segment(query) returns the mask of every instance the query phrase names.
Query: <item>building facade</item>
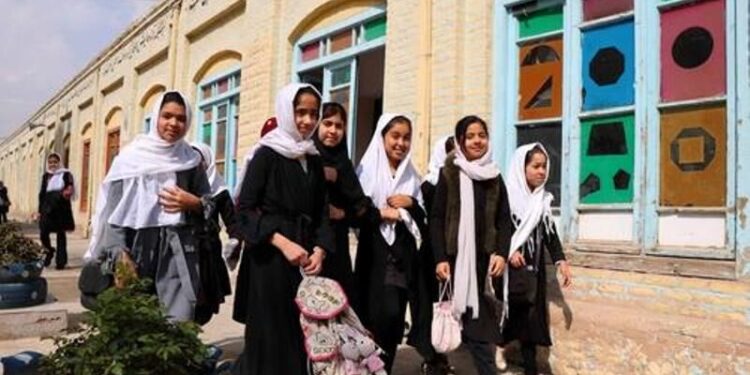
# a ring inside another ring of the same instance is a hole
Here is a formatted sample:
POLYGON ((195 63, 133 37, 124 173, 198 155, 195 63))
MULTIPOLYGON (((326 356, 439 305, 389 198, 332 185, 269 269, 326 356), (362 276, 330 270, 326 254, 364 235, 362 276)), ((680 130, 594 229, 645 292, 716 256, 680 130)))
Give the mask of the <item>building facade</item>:
POLYGON ((414 144, 416 165, 425 171, 431 142, 452 130, 459 117, 473 113, 489 120, 496 160, 505 166, 517 144, 541 140, 552 154, 551 188, 563 242, 578 275, 575 289, 564 297, 554 292, 553 328, 558 343, 549 355, 552 366, 565 374, 596 371, 680 372, 693 366, 709 373, 750 370, 750 231, 745 226, 750 189, 750 54, 750 1, 746 0, 307 0, 164 0, 128 29, 0 145, 0 176, 13 195, 12 217, 25 220, 36 208, 36 190, 47 153, 59 151, 78 182, 79 193, 73 207, 81 232, 86 234, 99 184, 120 147, 153 125, 149 112, 155 98, 166 89, 178 89, 190 96, 195 116, 188 139, 210 143, 229 185, 235 185, 239 159, 257 140, 260 127, 273 113, 275 92, 290 80, 313 83, 326 99, 343 103, 350 113, 347 141, 355 161, 362 155, 380 112, 403 112, 415 119, 414 144))

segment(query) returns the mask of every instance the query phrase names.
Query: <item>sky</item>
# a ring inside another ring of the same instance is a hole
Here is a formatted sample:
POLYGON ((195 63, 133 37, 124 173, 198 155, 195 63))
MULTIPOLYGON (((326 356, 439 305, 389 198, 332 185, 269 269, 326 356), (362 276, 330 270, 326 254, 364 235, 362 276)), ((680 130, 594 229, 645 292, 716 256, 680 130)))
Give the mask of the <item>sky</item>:
POLYGON ((2 30, 0 34, 0 138, 6 137, 22 124, 126 29, 134 21, 144 14, 161 0, 0 0, 0 23, 2 30))

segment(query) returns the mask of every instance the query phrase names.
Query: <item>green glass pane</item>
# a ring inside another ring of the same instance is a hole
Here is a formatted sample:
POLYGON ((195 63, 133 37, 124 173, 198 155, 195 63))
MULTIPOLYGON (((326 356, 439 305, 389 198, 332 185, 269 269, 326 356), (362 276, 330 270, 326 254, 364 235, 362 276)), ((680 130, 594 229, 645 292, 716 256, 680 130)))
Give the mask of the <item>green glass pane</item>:
POLYGON ((350 66, 346 66, 332 70, 331 84, 335 87, 337 86, 349 84, 351 77, 351 71, 350 66))
POLYGON ((579 194, 581 203, 592 204, 631 203, 633 198, 634 148, 634 115, 629 115, 605 117, 581 121, 581 160, 579 183, 579 194))
POLYGON ((212 126, 211 123, 208 123, 203 125, 202 134, 202 142, 208 145, 211 145, 212 126))
POLYGON ((369 41, 385 36, 386 32, 386 18, 382 17, 368 22, 364 25, 365 29, 365 40, 369 41))
POLYGON ((524 38, 560 30, 563 28, 563 19, 562 8, 550 8, 530 13, 527 15, 521 15, 518 17, 519 27, 519 37, 524 38))

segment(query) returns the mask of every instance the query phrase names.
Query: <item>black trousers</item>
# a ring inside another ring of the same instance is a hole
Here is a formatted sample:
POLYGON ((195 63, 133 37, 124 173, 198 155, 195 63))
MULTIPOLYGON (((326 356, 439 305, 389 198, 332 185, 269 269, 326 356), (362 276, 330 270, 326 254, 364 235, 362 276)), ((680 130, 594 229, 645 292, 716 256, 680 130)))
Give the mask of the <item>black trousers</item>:
POLYGON ((536 355, 537 351, 536 344, 523 342, 521 344, 521 350, 523 359, 524 375, 534 375, 538 374, 538 369, 536 359, 536 355))
POLYGON ((403 341, 405 325, 405 318, 407 302, 407 290, 394 286, 386 285, 383 294, 383 300, 379 310, 380 314, 372 318, 372 332, 376 342, 386 353, 383 357, 386 367, 386 371, 390 374, 394 363, 398 345, 403 341))
POLYGON ((495 360, 495 352, 496 344, 487 342, 474 340, 469 337, 465 334, 462 334, 462 340, 464 345, 468 350, 472 356, 477 375, 493 375, 497 374, 497 368, 495 360))
POLYGON ((40 237, 42 244, 47 251, 47 257, 46 255, 45 265, 49 265, 54 255, 57 268, 64 268, 67 264, 67 243, 66 232, 62 230, 55 232, 56 236, 56 254, 54 249, 51 245, 50 236, 51 232, 45 228, 40 229, 40 237))
POLYGON ((7 217, 7 213, 0 213, 0 224, 7 223, 8 221, 7 217))

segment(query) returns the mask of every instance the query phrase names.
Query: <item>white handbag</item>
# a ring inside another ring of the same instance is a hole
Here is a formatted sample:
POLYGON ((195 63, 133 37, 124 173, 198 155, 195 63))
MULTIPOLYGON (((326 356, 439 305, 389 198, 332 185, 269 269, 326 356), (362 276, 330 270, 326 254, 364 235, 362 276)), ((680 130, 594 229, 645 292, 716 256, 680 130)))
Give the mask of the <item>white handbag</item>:
POLYGON ((461 344, 461 333, 462 329, 460 317, 455 315, 453 311, 452 300, 453 296, 452 285, 450 279, 440 285, 440 297, 438 302, 433 304, 433 317, 431 329, 431 341, 433 346, 438 353, 448 353, 458 348, 461 344))

